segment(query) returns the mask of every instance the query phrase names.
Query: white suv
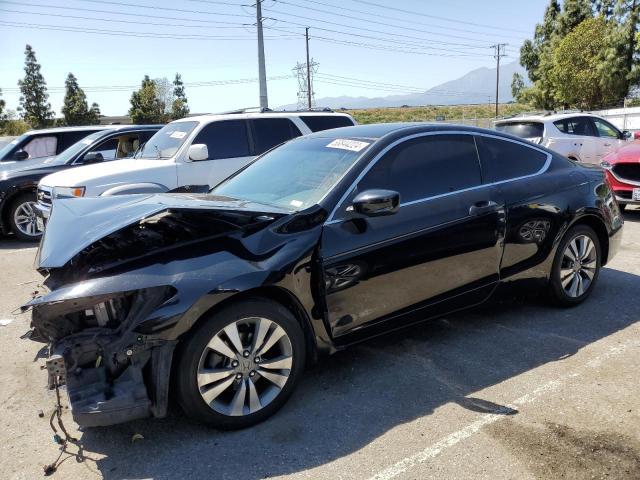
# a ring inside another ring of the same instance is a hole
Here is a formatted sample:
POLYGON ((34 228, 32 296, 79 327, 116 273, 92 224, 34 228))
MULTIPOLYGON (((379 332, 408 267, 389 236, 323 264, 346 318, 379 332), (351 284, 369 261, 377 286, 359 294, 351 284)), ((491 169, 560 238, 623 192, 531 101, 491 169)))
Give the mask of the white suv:
POLYGON ((499 131, 515 135, 546 147, 574 160, 586 163, 600 164, 604 156, 618 149, 632 135, 627 131, 621 131, 603 118, 588 113, 567 113, 513 117, 495 122, 495 128, 499 131))
POLYGON ((48 218, 53 200, 60 198, 106 196, 135 193, 157 193, 170 191, 181 187, 186 191, 212 187, 246 165, 258 155, 292 138, 321 130, 354 125, 355 121, 348 114, 323 111, 319 112, 294 112, 238 113, 195 116, 171 122, 161 129, 145 143, 133 158, 90 165, 58 172, 44 177, 38 185, 38 211, 44 218, 48 218))

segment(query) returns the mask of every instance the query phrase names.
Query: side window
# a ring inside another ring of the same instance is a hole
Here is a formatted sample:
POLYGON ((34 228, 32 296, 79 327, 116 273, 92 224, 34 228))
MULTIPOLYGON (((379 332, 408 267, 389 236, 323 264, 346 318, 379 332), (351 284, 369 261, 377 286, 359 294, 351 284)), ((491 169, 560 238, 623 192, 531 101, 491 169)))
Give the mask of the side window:
POLYGON ((416 138, 397 145, 375 164, 358 185, 358 191, 378 188, 399 191, 402 203, 481 185, 481 171, 474 140, 471 135, 433 135, 416 138))
POLYGON ((58 143, 57 154, 62 152, 77 142, 89 135, 93 133, 98 130, 84 130, 80 131, 73 131, 63 132, 58 134, 58 143))
POLYGON ((38 136, 33 139, 23 147, 23 150, 29 154, 29 158, 37 158, 57 155, 56 154, 57 142, 57 137, 52 135, 50 136, 38 136))
POLYGON ((354 125, 353 121, 348 117, 340 115, 308 115, 299 117, 307 126, 313 132, 321 131, 330 129, 350 126, 354 125))
POLYGON ((497 182, 522 177, 534 174, 541 170, 548 158, 547 154, 540 151, 515 142, 489 137, 477 137, 485 179, 486 183, 497 182))
POLYGON ((137 134, 128 134, 126 135, 120 136, 116 139, 118 140, 116 154, 116 159, 132 158, 139 145, 139 138, 137 134))
POLYGON ((599 137, 602 137, 619 139, 621 136, 619 131, 609 123, 599 119, 594 118, 593 121, 596 127, 599 137))
MULTIPOLYGON (((90 149, 88 153, 94 152, 100 155, 104 161, 108 161, 116 159, 116 152, 118 148, 118 138, 111 138, 98 144, 90 149)), ((84 155, 83 158, 78 160, 77 162, 82 162, 84 155)))
POLYGON ((192 144, 206 144, 208 149, 209 156, 208 160, 242 157, 250 155, 248 139, 246 121, 242 120, 230 120, 224 121, 213 122, 205 126, 197 135, 192 144))
POLYGON ((293 138, 301 135, 301 133, 295 125, 288 118, 266 118, 262 119, 250 120, 253 128, 254 154, 259 155, 272 148, 293 138))
POLYGON ((554 122, 554 124, 561 132, 572 135, 587 136, 596 136, 594 131, 588 118, 584 117, 576 117, 564 119, 554 122))

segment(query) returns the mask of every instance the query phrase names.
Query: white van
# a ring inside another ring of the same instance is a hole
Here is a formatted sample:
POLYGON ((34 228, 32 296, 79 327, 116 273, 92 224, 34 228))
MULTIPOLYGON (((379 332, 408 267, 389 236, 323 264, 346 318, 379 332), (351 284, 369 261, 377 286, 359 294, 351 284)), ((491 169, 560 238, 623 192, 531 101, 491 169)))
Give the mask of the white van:
POLYGON ((53 200, 60 198, 108 196, 134 193, 162 193, 182 187, 186 191, 214 186, 247 164, 258 155, 292 138, 322 130, 354 125, 355 121, 348 114, 325 111, 319 112, 294 112, 234 113, 190 117, 171 122, 161 129, 143 145, 133 158, 85 166, 54 173, 43 178, 38 185, 38 211, 44 218, 48 218, 53 200))

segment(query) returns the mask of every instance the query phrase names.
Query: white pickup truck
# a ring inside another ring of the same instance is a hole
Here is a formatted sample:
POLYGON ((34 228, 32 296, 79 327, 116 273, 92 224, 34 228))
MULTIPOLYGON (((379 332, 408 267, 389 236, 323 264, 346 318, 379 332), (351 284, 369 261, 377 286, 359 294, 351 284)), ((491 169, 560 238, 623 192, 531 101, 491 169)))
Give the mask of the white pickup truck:
POLYGON ((621 147, 632 135, 627 131, 621 131, 609 122, 602 118, 592 114, 579 112, 575 113, 522 116, 506 119, 495 122, 495 128, 499 131, 520 137, 541 145, 559 153, 571 159, 584 163, 599 164, 605 156, 621 147))
MULTIPOLYGON (((186 190, 213 187, 246 165, 258 155, 292 138, 322 130, 354 125, 355 121, 347 114, 342 113, 305 111, 291 112, 238 113, 196 116, 177 120, 166 125, 145 143, 133 158, 85 166, 59 172, 43 177, 38 186, 38 213, 45 219, 49 217, 53 201, 57 198, 108 196, 135 193, 160 193, 182 188, 186 190)), ((45 223, 38 221, 40 227, 45 223)))

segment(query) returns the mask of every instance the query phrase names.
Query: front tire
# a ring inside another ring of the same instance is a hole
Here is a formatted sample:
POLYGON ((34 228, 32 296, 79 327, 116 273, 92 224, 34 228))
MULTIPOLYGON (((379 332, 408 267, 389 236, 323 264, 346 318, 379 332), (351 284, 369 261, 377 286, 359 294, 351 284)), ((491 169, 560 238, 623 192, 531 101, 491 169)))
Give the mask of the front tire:
POLYGON ((569 307, 577 305, 585 300, 591 293, 597 281, 601 267, 601 248, 599 239, 594 230, 585 225, 578 225, 571 228, 565 235, 558 247, 552 269, 550 283, 550 291, 553 301, 560 306, 569 307))
POLYGON ((19 239, 27 241, 39 241, 43 233, 38 230, 36 220, 36 208, 37 201, 35 193, 24 193, 19 195, 12 203, 9 213, 9 219, 10 227, 13 232, 19 239))
POLYGON ((287 402, 303 372, 306 357, 304 335, 299 323, 289 310, 277 303, 264 299, 256 298, 242 301, 231 305, 205 319, 187 339, 182 346, 175 373, 178 400, 185 413, 194 419, 219 429, 235 429, 244 428, 260 422, 272 415, 287 402))

